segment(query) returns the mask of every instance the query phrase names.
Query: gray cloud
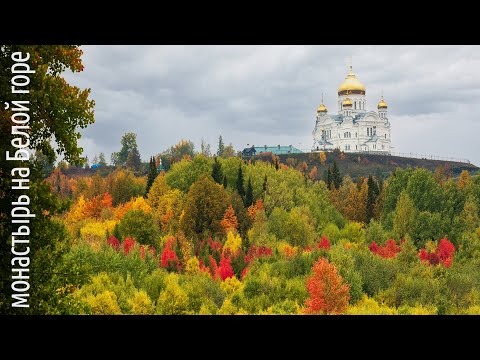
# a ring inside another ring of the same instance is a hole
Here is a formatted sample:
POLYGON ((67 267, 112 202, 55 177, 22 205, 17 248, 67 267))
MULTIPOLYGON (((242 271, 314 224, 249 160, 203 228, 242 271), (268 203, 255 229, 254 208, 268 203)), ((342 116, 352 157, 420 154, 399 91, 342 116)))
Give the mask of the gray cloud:
POLYGON ((292 145, 308 149, 312 143, 311 132, 315 123, 315 110, 319 103, 323 91, 325 103, 330 112, 336 113, 336 89, 346 75, 349 56, 353 55, 353 70, 367 88, 368 108, 374 110, 382 91, 389 106, 389 117, 392 124, 392 140, 396 151, 466 158, 480 165, 477 135, 480 130, 480 120, 477 116, 477 105, 480 94, 480 46, 83 46, 85 71, 79 74, 65 74, 68 81, 82 87, 89 87, 96 102, 96 122, 82 132, 81 144, 89 158, 104 151, 108 160, 111 152, 119 150, 121 134, 130 131, 137 133, 139 147, 143 159, 162 151, 183 138, 193 140, 198 150, 202 136, 215 150, 219 133, 238 150, 248 143, 258 145, 292 145))

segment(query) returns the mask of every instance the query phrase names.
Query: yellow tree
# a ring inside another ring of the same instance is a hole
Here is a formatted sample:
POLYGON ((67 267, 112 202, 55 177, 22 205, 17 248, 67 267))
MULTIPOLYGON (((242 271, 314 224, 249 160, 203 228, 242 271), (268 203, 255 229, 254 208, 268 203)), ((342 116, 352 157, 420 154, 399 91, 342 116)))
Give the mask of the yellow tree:
POLYGON ((165 289, 160 293, 156 306, 156 313, 162 315, 178 315, 187 314, 188 310, 188 297, 186 292, 179 286, 178 281, 178 275, 171 272, 167 277, 165 281, 166 285, 165 289))
POLYGON ((240 248, 242 244, 242 240, 240 236, 241 235, 236 234, 232 231, 230 230, 227 235, 227 239, 223 247, 223 252, 228 251, 232 254, 235 254, 240 248))
POLYGON ((457 182, 457 185, 460 190, 462 190, 467 187, 472 183, 472 179, 469 172, 466 170, 462 170, 457 182))
POLYGON ((322 165, 325 165, 326 161, 327 157, 326 159, 326 153, 324 152, 320 152, 320 161, 322 165))
POLYGON ((151 300, 146 292, 142 290, 135 293, 135 294, 132 298, 128 300, 128 303, 131 307, 131 313, 135 315, 150 315, 154 314, 155 308, 151 300))
POLYGON ((114 292, 110 290, 108 290, 96 295, 89 295, 85 298, 85 302, 90 308, 93 315, 114 315, 121 314, 121 310, 118 304, 117 297, 114 292))
POLYGON ((72 207, 67 216, 68 221, 72 223, 75 223, 81 220, 85 219, 87 212, 87 205, 83 195, 81 195, 76 204, 72 207))

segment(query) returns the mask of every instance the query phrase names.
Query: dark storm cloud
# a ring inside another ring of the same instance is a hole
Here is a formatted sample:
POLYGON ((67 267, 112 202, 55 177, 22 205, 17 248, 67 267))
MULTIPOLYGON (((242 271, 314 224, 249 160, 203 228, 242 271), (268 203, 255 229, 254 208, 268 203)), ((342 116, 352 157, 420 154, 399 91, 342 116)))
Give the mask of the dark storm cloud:
POLYGON ((119 150, 121 134, 130 131, 137 133, 139 148, 144 159, 165 149, 183 138, 192 139, 198 148, 202 137, 215 149, 219 133, 238 150, 249 144, 264 145, 289 144, 308 149, 312 143, 311 134, 315 121, 315 110, 324 92, 324 101, 330 113, 336 113, 336 89, 347 73, 349 56, 353 55, 353 70, 367 88, 368 109, 375 110, 382 91, 389 106, 389 115, 392 126, 392 140, 396 151, 468 158, 476 164, 480 163, 476 135, 480 129, 480 121, 476 114, 480 88, 480 47, 476 46, 84 46, 85 71, 80 74, 66 74, 67 79, 81 87, 90 87, 96 103, 96 122, 82 133, 81 143, 89 157, 104 151, 108 159, 111 152, 119 150))

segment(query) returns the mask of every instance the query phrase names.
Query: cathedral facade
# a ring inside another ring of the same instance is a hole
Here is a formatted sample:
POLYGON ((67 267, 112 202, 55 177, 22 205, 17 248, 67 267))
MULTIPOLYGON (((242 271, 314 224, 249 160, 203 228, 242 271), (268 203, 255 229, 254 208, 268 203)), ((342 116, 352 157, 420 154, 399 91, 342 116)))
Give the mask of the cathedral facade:
POLYGON ((338 149, 345 152, 374 152, 390 154, 391 150, 391 129, 387 113, 387 104, 382 97, 377 106, 377 111, 367 111, 366 94, 366 88, 352 71, 352 65, 350 67, 349 73, 339 87, 337 91, 338 95, 337 105, 338 109, 338 115, 329 114, 326 107, 323 103, 323 96, 322 101, 317 110, 315 127, 313 131, 314 142, 313 151, 338 149))

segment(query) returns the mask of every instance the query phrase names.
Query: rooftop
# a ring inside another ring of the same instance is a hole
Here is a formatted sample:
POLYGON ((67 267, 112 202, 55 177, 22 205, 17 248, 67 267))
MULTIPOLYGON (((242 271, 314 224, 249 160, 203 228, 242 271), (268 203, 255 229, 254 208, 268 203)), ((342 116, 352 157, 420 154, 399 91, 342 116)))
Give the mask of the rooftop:
POLYGON ((243 154, 248 155, 252 155, 253 152, 258 155, 258 154, 270 152, 270 153, 278 155, 279 154, 302 153, 304 152, 299 149, 292 146, 293 145, 283 146, 279 145, 275 146, 269 146, 266 145, 262 146, 253 146, 249 148, 245 148, 242 152, 243 154))

